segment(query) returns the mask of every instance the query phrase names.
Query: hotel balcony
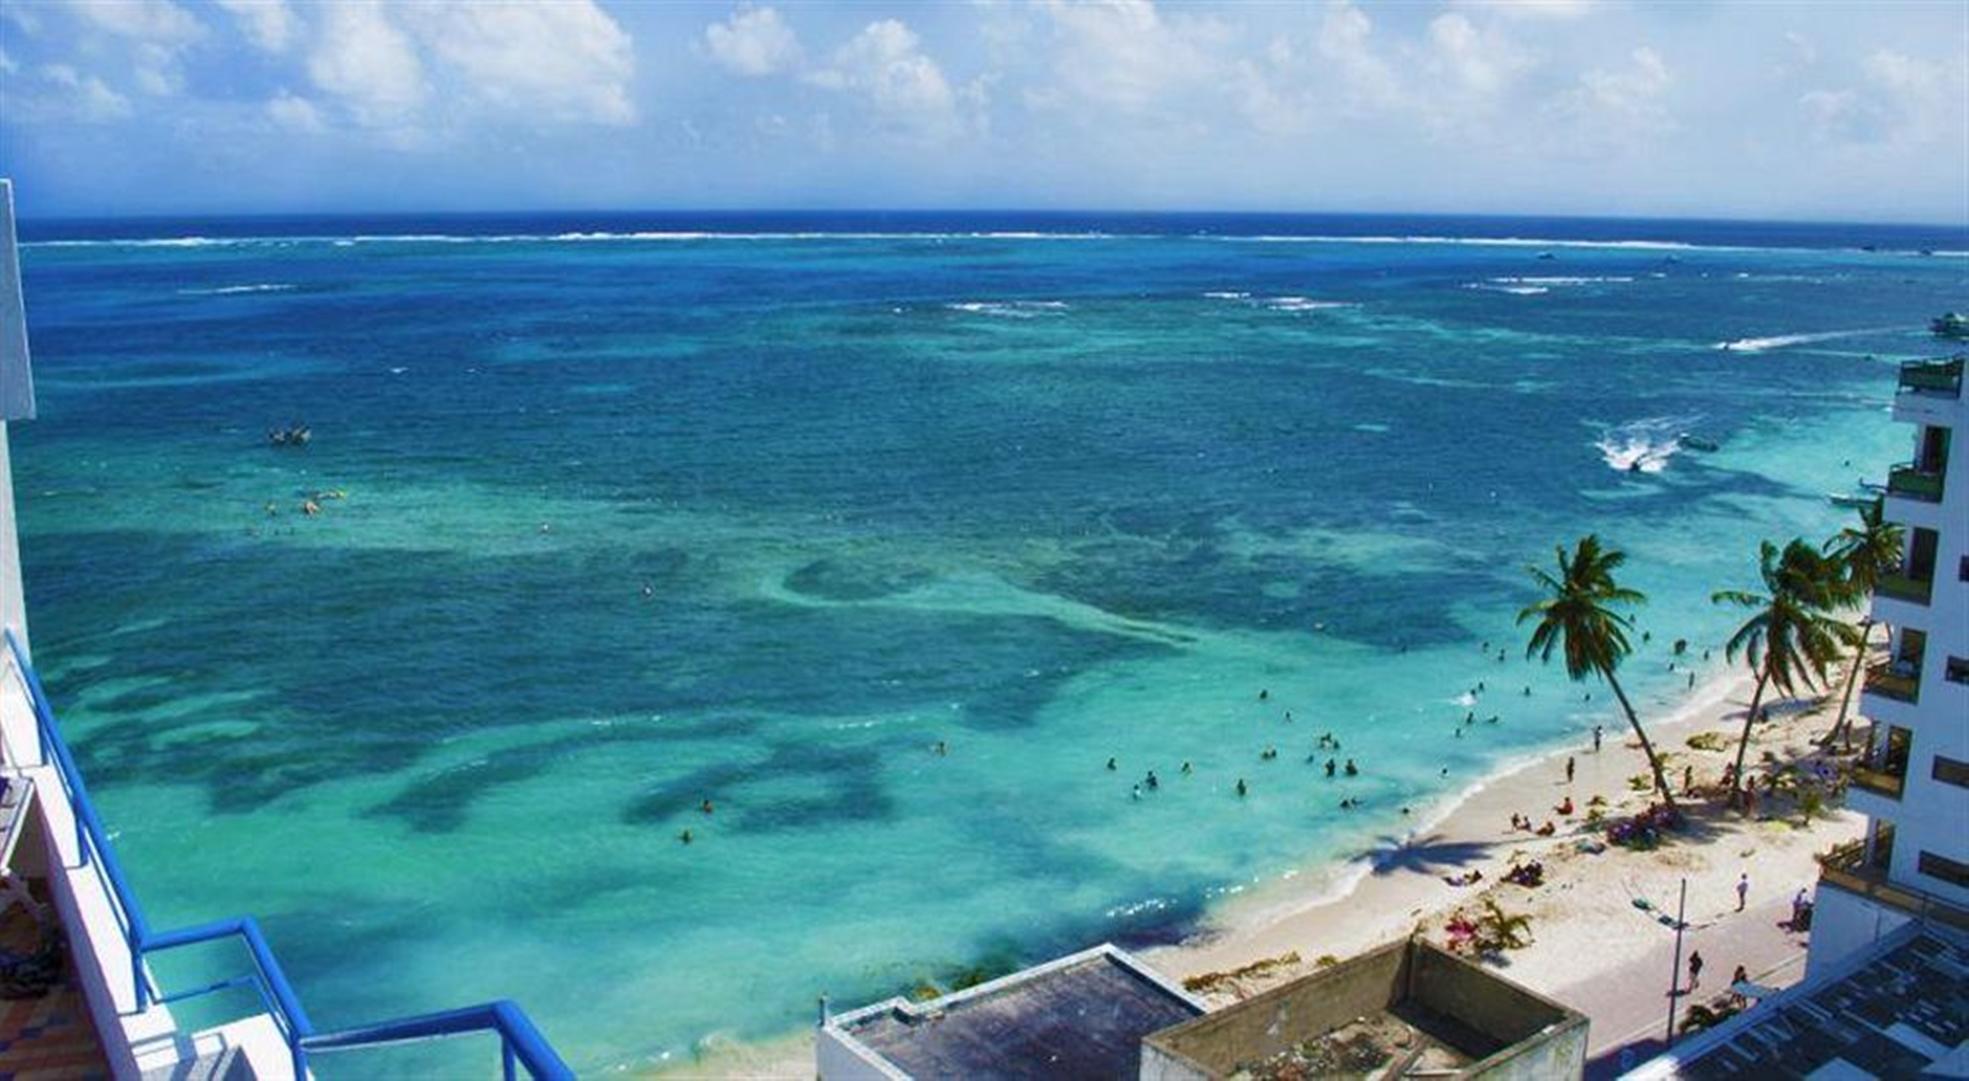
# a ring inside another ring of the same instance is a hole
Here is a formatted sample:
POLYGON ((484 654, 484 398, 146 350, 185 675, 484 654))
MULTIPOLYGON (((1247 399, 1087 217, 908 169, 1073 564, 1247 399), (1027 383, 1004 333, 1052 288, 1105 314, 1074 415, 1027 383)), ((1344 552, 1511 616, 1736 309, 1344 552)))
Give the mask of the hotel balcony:
POLYGON ((1958 355, 1953 358, 1904 362, 1900 368, 1899 389, 1905 393, 1917 393, 1952 398, 1960 397, 1964 370, 1964 356, 1958 355))
POLYGON ((1929 577, 1919 578, 1897 573, 1884 575, 1876 582, 1875 590, 1876 595, 1925 606, 1929 605, 1932 593, 1933 581, 1931 572, 1929 577))
POLYGON ((1864 692, 1912 704, 1918 702, 1920 685, 1920 669, 1893 662, 1880 662, 1870 667, 1867 672, 1863 688, 1864 692))
POLYGON ((1888 494, 1938 504, 1943 499, 1944 473, 1942 469, 1925 470, 1912 462, 1890 468, 1887 488, 1888 494))
POLYGON ((1914 732, 1905 727, 1876 721, 1867 733, 1865 751, 1852 768, 1846 803, 1853 810, 1877 820, 1891 819, 1899 814, 1899 806, 1905 792, 1914 732))
POLYGON ((1890 881, 1886 869, 1868 861, 1864 840, 1857 840, 1834 848, 1819 858, 1821 869, 1820 884, 1833 886, 1865 899, 1903 911, 1920 920, 1938 922, 1969 932, 1969 910, 1930 893, 1890 881))

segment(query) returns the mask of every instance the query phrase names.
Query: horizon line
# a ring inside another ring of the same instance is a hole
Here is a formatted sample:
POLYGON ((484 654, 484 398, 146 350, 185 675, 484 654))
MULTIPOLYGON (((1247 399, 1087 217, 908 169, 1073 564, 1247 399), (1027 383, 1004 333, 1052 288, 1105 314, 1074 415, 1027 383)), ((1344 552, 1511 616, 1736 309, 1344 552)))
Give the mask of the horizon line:
POLYGON ((1969 233, 1969 218, 1958 222, 1780 217, 1742 217, 1695 215, 1475 212, 1431 210, 1298 210, 1126 208, 952 207, 922 206, 758 207, 575 207, 555 206, 490 209, 304 209, 240 211, 200 210, 45 215, 20 212, 17 199, 17 220, 25 224, 130 221, 178 221, 195 219, 266 220, 301 218, 482 218, 548 215, 666 215, 689 216, 770 215, 1019 215, 1065 217, 1137 216, 1156 217, 1439 219, 1482 221, 1544 221, 1777 225, 1960 230, 1969 233))

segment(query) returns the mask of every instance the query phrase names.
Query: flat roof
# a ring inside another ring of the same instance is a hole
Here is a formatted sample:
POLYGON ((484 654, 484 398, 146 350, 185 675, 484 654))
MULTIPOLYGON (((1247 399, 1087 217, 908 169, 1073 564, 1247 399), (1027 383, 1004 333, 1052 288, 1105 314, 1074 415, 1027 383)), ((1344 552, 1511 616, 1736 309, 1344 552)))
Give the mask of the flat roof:
POLYGON ((1942 1059, 1961 1059, 1969 1042, 1969 942, 1952 932, 1915 925, 1851 964, 1800 985, 1637 1069, 1629 1078, 1688 1079, 1843 1077, 1914 1077, 1942 1059))
POLYGON ((1142 1037, 1205 1012, 1198 1002, 1118 949, 1106 945, 920 1004, 896 999, 833 1019, 827 1027, 889 1063, 896 1070, 913 1077, 1074 1078, 1133 1078, 1138 1074, 1142 1037))

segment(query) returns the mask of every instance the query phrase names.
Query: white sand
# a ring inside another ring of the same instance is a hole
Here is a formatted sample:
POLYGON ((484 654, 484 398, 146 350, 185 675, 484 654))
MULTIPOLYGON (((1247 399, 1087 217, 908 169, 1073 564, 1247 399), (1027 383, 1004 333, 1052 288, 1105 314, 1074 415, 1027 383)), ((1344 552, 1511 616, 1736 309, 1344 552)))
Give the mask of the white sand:
MULTIPOLYGON (((1697 786, 1715 786, 1734 753, 1752 685, 1748 676, 1736 672, 1704 687, 1673 716, 1644 724, 1658 751, 1669 754, 1669 778, 1697 828, 1647 853, 1610 846, 1597 855, 1578 851, 1581 840, 1603 838, 1603 829, 1583 825, 1589 798, 1605 796, 1610 818, 1642 810, 1654 796, 1630 789, 1628 778, 1647 773, 1646 761, 1628 728, 1608 729, 1601 753, 1587 744, 1551 754, 1491 778, 1438 815, 1438 823, 1417 830, 1407 849, 1385 854, 1380 873, 1357 864, 1358 883, 1336 896, 1293 892, 1290 882, 1229 904, 1192 942, 1150 953, 1149 960, 1178 978, 1237 969, 1259 960, 1297 952, 1301 961, 1212 996, 1213 1003, 1232 1000, 1311 970, 1323 954, 1342 959, 1418 929, 1440 944, 1449 913, 1491 895, 1510 912, 1531 914, 1534 943, 1507 956, 1509 978, 1570 1001, 1571 991, 1643 958, 1664 942, 1632 902, 1638 896, 1673 910, 1681 878, 1689 879, 1689 923, 1719 928, 1718 945, 1726 945, 1739 873, 1750 875, 1753 906, 1816 880, 1815 854, 1861 833, 1864 818, 1838 809, 1804 827, 1788 799, 1763 802, 1757 820, 1746 819, 1705 799, 1681 799, 1682 769, 1693 764, 1697 786), (1536 858, 1545 864, 1545 885, 1530 890, 1500 881, 1514 859, 1536 858), (1560 827, 1550 839, 1509 828, 1513 813, 1560 827), (1706 730, 1725 736, 1724 751, 1693 751, 1685 741, 1706 730), (1456 887, 1442 879, 1476 867, 1485 877, 1477 887, 1456 887), (1566 819, 1555 808, 1570 793, 1578 813, 1566 819), (1576 762, 1575 783, 1565 783, 1566 758, 1576 762)), ((1811 757, 1810 741, 1828 729, 1837 709, 1820 706, 1758 726, 1747 761, 1752 777, 1765 751, 1791 762, 1811 757)), ((1595 1045, 1628 1034, 1595 1031, 1595 1045)))

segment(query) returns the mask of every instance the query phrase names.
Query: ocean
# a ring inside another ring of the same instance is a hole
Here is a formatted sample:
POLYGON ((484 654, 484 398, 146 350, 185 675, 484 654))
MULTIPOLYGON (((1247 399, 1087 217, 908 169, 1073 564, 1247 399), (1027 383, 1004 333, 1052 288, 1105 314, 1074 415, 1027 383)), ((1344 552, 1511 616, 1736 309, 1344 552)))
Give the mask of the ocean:
MULTIPOLYGON (((1258 216, 906 214, 544 215, 25 223, 23 262, 41 416, 11 428, 34 655, 138 889, 160 927, 257 913, 321 1028, 502 997, 518 998, 580 1072, 642 1071, 800 1030, 823 993, 838 1007, 969 981, 1103 940, 1142 946, 1192 934, 1227 896, 1338 866, 1504 763, 1621 722, 1603 691, 1523 658, 1527 566, 1588 531, 1627 551, 1646 640, 1623 672, 1643 716, 1664 715, 1721 665, 1731 618, 1708 594, 1753 584, 1758 541, 1827 537, 1853 513, 1828 502, 1909 456, 1911 435, 1888 419, 1898 361, 1940 353, 1926 320, 1969 299, 1969 240, 1961 229, 1790 224, 1258 216), (1331 731, 1362 775, 1328 780, 1314 741, 1331 731), (268 433, 301 425, 307 445, 273 445, 268 433)), ((365 1076, 433 1070, 433 1059, 395 1053, 319 1064, 365 1076)), ((239 960, 217 952, 164 960, 167 989, 239 960)))

